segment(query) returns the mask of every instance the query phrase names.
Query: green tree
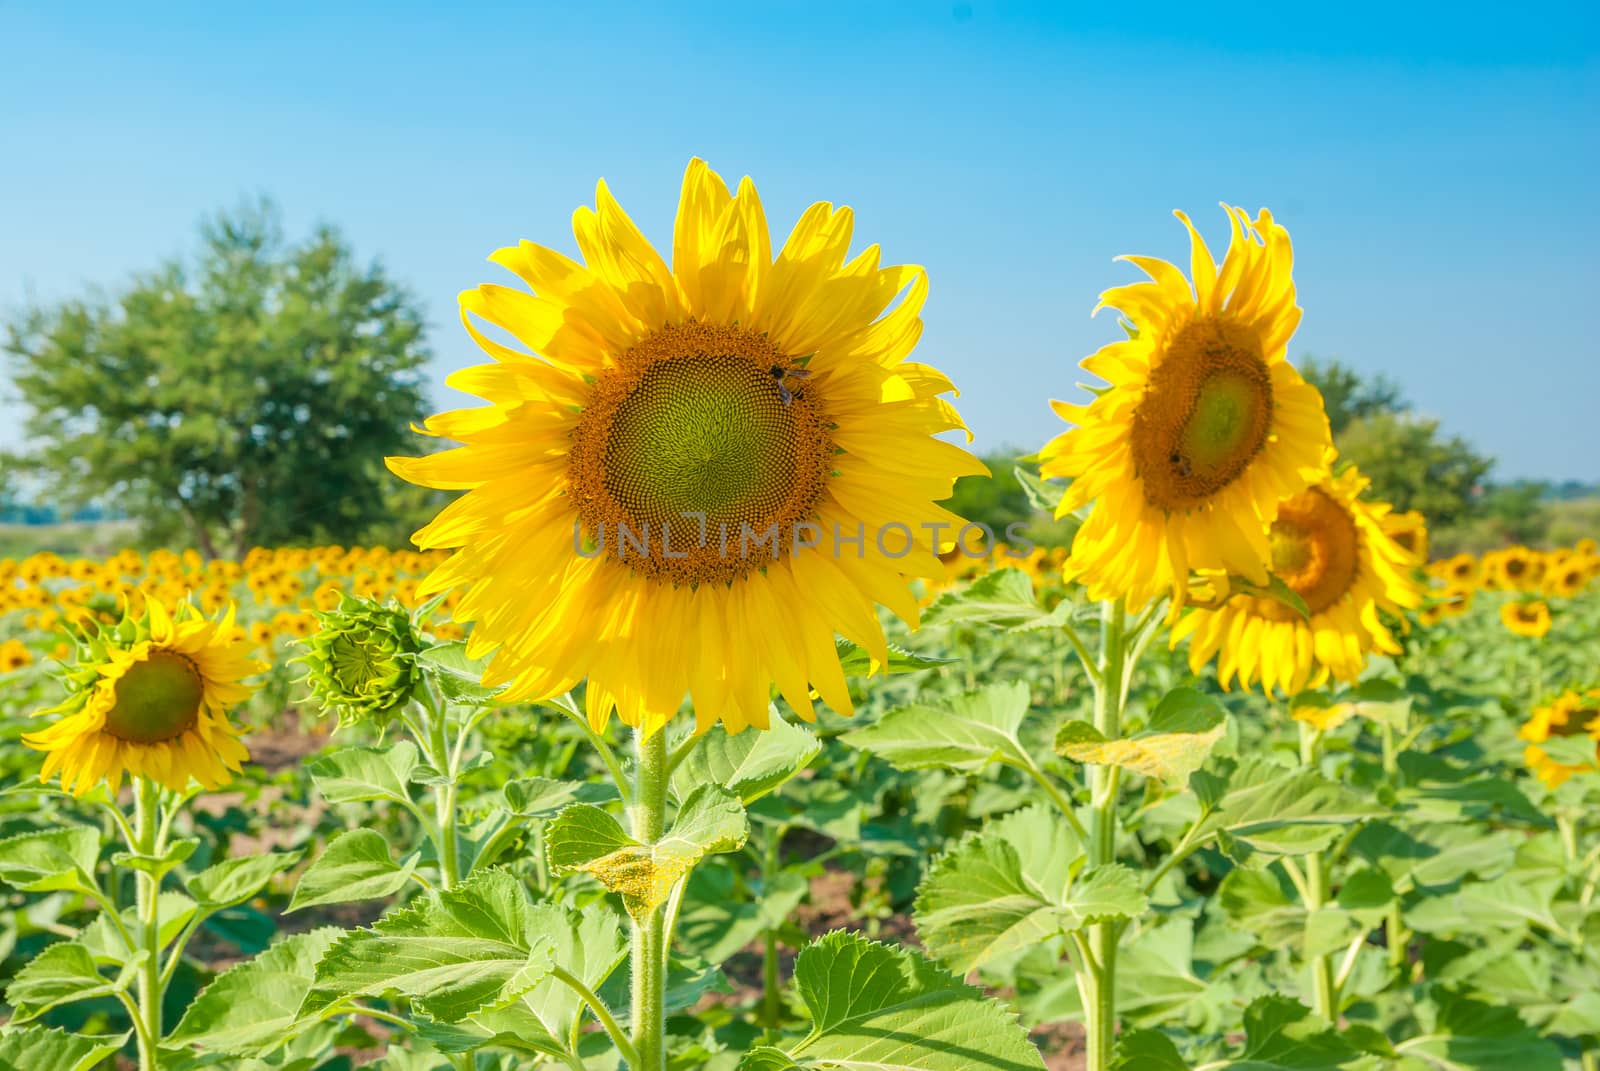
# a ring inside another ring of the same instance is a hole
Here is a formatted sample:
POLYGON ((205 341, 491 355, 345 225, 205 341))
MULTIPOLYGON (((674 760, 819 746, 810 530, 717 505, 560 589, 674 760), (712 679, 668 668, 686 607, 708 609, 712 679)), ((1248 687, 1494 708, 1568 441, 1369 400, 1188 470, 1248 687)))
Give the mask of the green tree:
POLYGON ((188 539, 209 556, 241 553, 250 546, 325 540, 347 542, 382 521, 390 479, 381 457, 415 448, 407 426, 423 414, 424 317, 418 305, 375 264, 361 265, 337 232, 323 227, 298 244, 286 244, 273 204, 263 201, 204 223, 200 253, 191 265, 174 260, 138 277, 114 299, 97 295, 28 310, 5 332, 30 441, 29 465, 54 483, 54 494, 69 502, 101 501, 136 519, 148 540, 188 539))
POLYGON ((1367 378, 1337 360, 1323 360, 1308 356, 1297 363, 1302 375, 1321 392, 1333 435, 1338 436, 1353 422, 1384 413, 1398 413, 1408 411, 1410 407, 1404 398, 1399 385, 1383 374, 1367 378))
POLYGON ((1372 496, 1393 504, 1397 510, 1420 510, 1434 529, 1457 525, 1481 513, 1483 484, 1494 463, 1478 454, 1461 438, 1441 434, 1438 421, 1406 413, 1378 412, 1352 421, 1336 439, 1342 461, 1354 462, 1372 482, 1372 496))

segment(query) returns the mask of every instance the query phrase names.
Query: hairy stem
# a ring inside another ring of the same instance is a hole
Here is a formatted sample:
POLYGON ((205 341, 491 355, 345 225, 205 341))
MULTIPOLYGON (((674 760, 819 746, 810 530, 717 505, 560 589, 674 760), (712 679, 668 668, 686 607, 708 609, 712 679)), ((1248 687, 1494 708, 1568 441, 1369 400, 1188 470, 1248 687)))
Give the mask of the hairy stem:
MULTIPOLYGON (((1113 920, 1092 924, 1088 934, 1089 970, 1087 987, 1091 999, 1087 1007, 1087 1071, 1109 1071, 1117 1037, 1115 995, 1117 948, 1121 928, 1113 920)), ((1128 656, 1125 604, 1120 601, 1102 604, 1101 664, 1095 686, 1095 727, 1105 738, 1114 739, 1120 735, 1122 713, 1128 687, 1128 656)), ((1088 769, 1090 805, 1089 865, 1105 866, 1114 862, 1120 767, 1092 764, 1088 769)))
MULTIPOLYGON (((638 1056, 637 1071, 665 1071, 665 979, 667 954, 664 907, 658 906, 633 919, 631 934, 632 1004, 633 1043, 638 1056)), ((633 803, 631 810, 633 838, 646 845, 657 842, 664 831, 666 792, 669 768, 665 729, 658 729, 647 737, 641 728, 636 731, 638 755, 633 803)))
MULTIPOLYGON (((1313 986, 1313 1006, 1317 1013, 1336 1026, 1338 1010, 1338 985, 1332 953, 1324 952, 1310 958, 1313 986)), ((1306 857, 1305 901, 1308 927, 1328 901, 1330 891, 1328 860, 1323 852, 1317 850, 1306 857)), ((1319 761, 1322 733, 1303 720, 1299 724, 1301 760, 1304 765, 1311 766, 1319 761)))
MULTIPOLYGON (((142 870, 136 876, 136 909, 139 921, 139 941, 145 957, 138 976, 137 1001, 142 1028, 138 1033, 140 1042, 140 1071, 160 1071, 159 1041, 163 1035, 162 1012, 161 955, 158 878, 152 873, 142 870)), ((159 856, 163 849, 159 785, 140 778, 134 792, 136 809, 134 853, 148 857, 159 856)))

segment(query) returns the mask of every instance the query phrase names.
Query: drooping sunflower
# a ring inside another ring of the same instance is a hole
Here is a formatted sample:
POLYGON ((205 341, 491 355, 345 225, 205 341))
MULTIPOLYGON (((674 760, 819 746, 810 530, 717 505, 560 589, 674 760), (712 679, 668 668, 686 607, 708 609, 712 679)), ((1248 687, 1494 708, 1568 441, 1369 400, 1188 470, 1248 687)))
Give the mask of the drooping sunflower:
POLYGON ((1549 704, 1535 709, 1529 719, 1520 729, 1519 736, 1530 743, 1524 750, 1524 760, 1541 782, 1551 789, 1558 787, 1576 774, 1600 770, 1600 689, 1584 692, 1568 691, 1549 704), (1539 745, 1555 738, 1563 738, 1586 734, 1597 741, 1596 764, 1584 766, 1556 761, 1539 745))
POLYGON ((1500 607, 1500 617, 1503 625, 1514 634, 1531 638, 1543 638, 1550 630, 1552 621, 1548 604, 1541 599, 1509 601, 1500 607))
POLYGON ((66 700, 38 716, 59 715, 50 726, 22 737, 28 746, 47 753, 39 779, 46 781, 59 770, 62 789, 81 796, 103 779, 115 793, 124 775, 155 781, 174 791, 186 790, 191 778, 210 789, 226 784, 249 756, 228 716, 229 708, 248 698, 254 689, 240 681, 267 668, 248 657, 249 642, 234 639, 234 614, 231 605, 217 620, 208 620, 186 602, 172 615, 153 597, 139 619, 127 614, 116 628, 89 635, 79 645, 79 659, 65 675, 71 692, 66 700))
POLYGON ((834 634, 887 657, 875 603, 917 623, 910 577, 943 575, 937 552, 963 523, 940 505, 958 476, 988 471, 968 452, 934 436, 965 425, 943 396, 954 388, 941 373, 907 359, 919 335, 928 279, 921 267, 882 266, 876 245, 850 258, 852 210, 818 202, 805 212, 781 248, 773 247, 756 188, 747 177, 734 193, 698 158, 686 169, 669 267, 600 182, 594 207, 577 210, 573 225, 583 263, 527 241, 491 256, 533 291, 486 284, 460 297, 465 328, 497 362, 457 372, 449 382, 492 403, 430 418, 426 432, 465 444, 427 457, 389 459, 392 470, 414 484, 467 491, 414 537, 421 548, 459 548, 419 589, 419 597, 464 584, 454 620, 475 623, 468 654, 494 653, 484 678, 511 699, 555 696, 586 678, 587 715, 600 726, 614 709, 625 722, 653 733, 691 693, 699 726, 765 727, 772 684, 804 716, 810 716, 812 687, 832 708, 851 711, 834 634), (474 317, 515 337, 531 354, 490 339, 474 317))
POLYGON ((1288 233, 1264 209, 1254 222, 1239 208, 1227 208, 1233 233, 1220 269, 1185 214, 1176 213, 1190 233, 1192 282, 1165 260, 1126 256, 1152 279, 1105 291, 1098 306, 1118 309, 1137 331, 1132 338, 1107 345, 1081 364, 1110 385, 1085 407, 1053 402, 1057 414, 1074 425, 1041 451, 1042 473, 1072 479, 1056 513, 1059 517, 1094 503, 1075 537, 1064 575, 1083 581, 1094 599, 1125 597, 1135 607, 1168 592, 1181 601, 1190 570, 1220 570, 1265 584, 1271 552, 1265 533, 1279 502, 1296 495, 1322 476, 1330 435, 1320 396, 1286 360, 1286 346, 1301 317, 1291 276, 1292 252, 1288 233))
POLYGON ((1287 696, 1322 684, 1330 676, 1350 682, 1358 676, 1370 652, 1396 653, 1401 649, 1380 614, 1419 606, 1423 594, 1415 557, 1389 537, 1383 522, 1390 507, 1359 499, 1369 482, 1352 466, 1283 502, 1267 530, 1272 552, 1272 570, 1304 603, 1310 619, 1273 597, 1234 593, 1221 607, 1193 609, 1173 627, 1172 646, 1189 637, 1191 666, 1197 673, 1214 655, 1219 657, 1218 678, 1225 688, 1235 675, 1246 688, 1259 680, 1264 690, 1281 689, 1287 696))

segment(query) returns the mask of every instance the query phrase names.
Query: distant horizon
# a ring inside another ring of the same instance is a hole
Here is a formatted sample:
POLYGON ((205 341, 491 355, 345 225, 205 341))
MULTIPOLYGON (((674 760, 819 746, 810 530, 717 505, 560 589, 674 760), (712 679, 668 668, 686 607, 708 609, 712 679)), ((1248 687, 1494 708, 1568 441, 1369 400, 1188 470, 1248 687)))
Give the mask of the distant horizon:
MULTIPOLYGON (((429 322, 429 391, 439 409, 477 403, 443 386, 450 371, 486 360, 455 320, 457 291, 510 278, 484 258, 521 238, 573 252, 569 218, 602 177, 649 238, 668 251, 679 180, 690 156, 703 156, 731 182, 754 177, 777 243, 809 202, 826 199, 856 208, 856 249, 879 242, 886 263, 924 264, 932 282, 916 359, 941 368, 963 392, 957 403, 986 454, 1008 441, 1034 452, 1063 428, 1048 400, 1081 400, 1079 360, 1118 335, 1113 315, 1088 316, 1101 290, 1140 278, 1117 254, 1148 253, 1188 267, 1187 240, 1170 211, 1184 208, 1219 255, 1228 231, 1217 201, 1271 209, 1293 236, 1303 322, 1288 352, 1342 361, 1364 375, 1387 374, 1415 408, 1496 461, 1496 481, 1599 479, 1600 344, 1579 311, 1600 291, 1600 219, 1591 192, 1600 157, 1600 18, 1591 5, 1546 5, 1513 19, 1486 5, 1452 6, 1450 19, 1406 6, 1218 20, 1185 5, 1146 5, 1140 28, 1100 8, 978 3, 876 6, 706 5, 678 13, 620 5, 600 38, 583 12, 497 9, 491 36, 480 22, 407 5, 251 9, 0 8, 0 95, 28 105, 0 113, 0 319, 98 287, 115 293, 132 274, 193 250, 198 220, 262 191, 278 200, 291 241, 325 220, 422 300, 429 322)), ((20 409, 0 405, 0 448, 20 445, 20 409)))

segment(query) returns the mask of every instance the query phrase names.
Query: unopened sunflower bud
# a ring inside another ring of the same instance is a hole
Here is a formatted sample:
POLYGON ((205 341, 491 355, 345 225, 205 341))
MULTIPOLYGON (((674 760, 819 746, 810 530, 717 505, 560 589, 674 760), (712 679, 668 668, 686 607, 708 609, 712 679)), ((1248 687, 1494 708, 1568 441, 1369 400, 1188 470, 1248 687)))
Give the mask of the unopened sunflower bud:
POLYGON ((305 681, 317 703, 338 716, 341 725, 348 726, 366 721, 383 725, 414 696, 423 679, 415 657, 425 646, 406 611, 396 606, 378 604, 368 600, 346 598, 336 611, 316 613, 319 629, 301 641, 307 652, 296 660, 308 667, 305 681))

